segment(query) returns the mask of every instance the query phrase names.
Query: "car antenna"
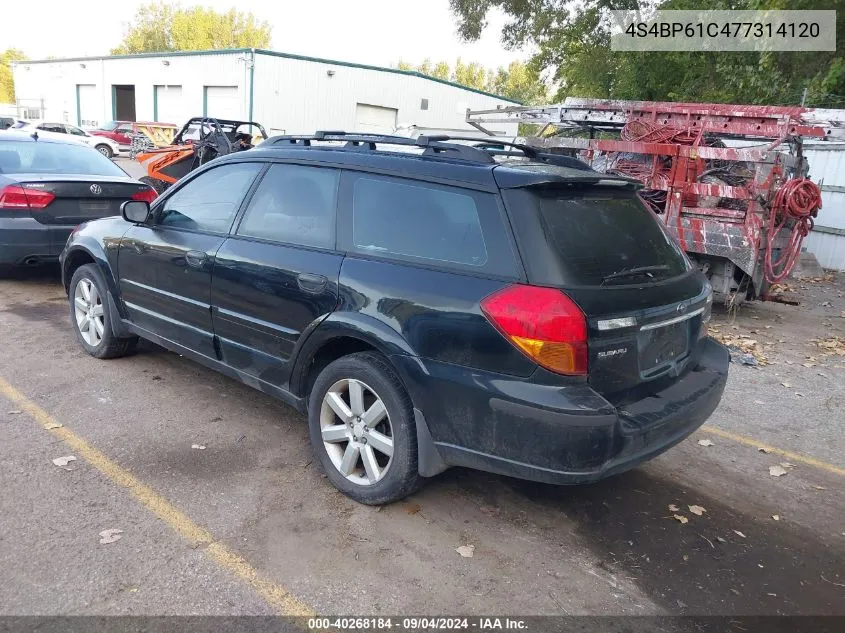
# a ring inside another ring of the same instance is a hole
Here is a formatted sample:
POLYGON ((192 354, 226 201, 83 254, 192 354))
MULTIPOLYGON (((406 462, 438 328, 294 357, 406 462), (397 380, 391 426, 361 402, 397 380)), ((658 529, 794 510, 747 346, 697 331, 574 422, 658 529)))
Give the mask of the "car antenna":
POLYGON ((30 135, 33 139, 33 140, 37 141, 39 138, 37 131, 32 131, 34 132, 30 135))

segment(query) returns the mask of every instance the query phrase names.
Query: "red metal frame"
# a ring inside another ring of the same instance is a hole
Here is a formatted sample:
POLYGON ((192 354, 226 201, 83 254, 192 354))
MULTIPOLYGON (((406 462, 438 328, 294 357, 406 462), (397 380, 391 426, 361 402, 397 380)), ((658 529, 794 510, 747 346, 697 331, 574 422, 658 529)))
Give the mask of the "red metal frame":
MULTIPOLYGON (((467 113, 467 122, 483 130, 482 122, 536 123, 545 126, 538 136, 525 139, 527 145, 550 150, 565 148, 577 151, 579 157, 599 170, 625 174, 642 181, 645 197, 684 249, 702 261, 723 259, 732 263, 751 279, 751 295, 763 294, 767 284, 788 271, 765 272, 772 267, 764 261, 766 254, 786 247, 801 248, 790 239, 792 230, 806 231, 806 221, 811 227, 812 219, 787 217, 789 213, 772 208, 777 192, 790 179, 803 179, 809 168, 802 154, 802 138, 829 139, 841 133, 838 124, 819 120, 810 109, 795 107, 624 101, 569 98, 561 105, 538 107, 516 107, 467 113), (711 175, 716 182, 701 182, 709 173, 726 174, 739 182, 732 184, 711 175), (757 147, 726 147, 724 140, 756 141, 757 147), (574 130, 589 134, 590 138, 565 137, 559 134, 574 130), (772 213, 780 218, 783 230, 773 231, 772 213), (788 143, 789 152, 775 150, 788 143)), ((791 267, 792 258, 781 260, 791 267)))

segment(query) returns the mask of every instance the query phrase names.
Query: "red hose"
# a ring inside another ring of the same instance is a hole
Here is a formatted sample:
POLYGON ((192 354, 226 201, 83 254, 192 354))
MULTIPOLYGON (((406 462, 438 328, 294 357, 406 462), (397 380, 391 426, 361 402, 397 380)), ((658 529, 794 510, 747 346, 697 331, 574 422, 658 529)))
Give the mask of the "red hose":
POLYGON ((765 280, 770 283, 777 283, 783 280, 792 270, 799 256, 804 238, 813 229, 813 219, 822 205, 821 191, 817 185, 809 179, 790 179, 777 191, 770 210, 769 228, 765 256, 765 280), (772 252, 773 245, 781 232, 790 220, 794 222, 788 244, 777 259, 773 261, 772 252))

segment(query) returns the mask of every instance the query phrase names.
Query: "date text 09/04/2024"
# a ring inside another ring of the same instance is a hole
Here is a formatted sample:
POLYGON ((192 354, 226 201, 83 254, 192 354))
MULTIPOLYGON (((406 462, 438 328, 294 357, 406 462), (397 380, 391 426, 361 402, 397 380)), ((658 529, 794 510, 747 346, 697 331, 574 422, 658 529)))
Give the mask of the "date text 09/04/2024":
POLYGON ((331 629, 344 630, 388 630, 394 628, 407 631, 428 630, 527 630, 525 621, 517 618, 483 617, 468 618, 464 617, 405 617, 401 618, 379 617, 318 617, 309 619, 307 624, 310 630, 327 630, 331 629))

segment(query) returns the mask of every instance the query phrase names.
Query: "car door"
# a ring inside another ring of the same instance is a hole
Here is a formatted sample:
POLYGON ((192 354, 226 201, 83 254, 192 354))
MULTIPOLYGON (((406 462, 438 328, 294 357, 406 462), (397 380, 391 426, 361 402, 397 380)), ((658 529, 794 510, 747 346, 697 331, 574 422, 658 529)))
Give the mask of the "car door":
POLYGON ((218 338, 224 362, 239 370, 275 385, 286 384, 290 370, 289 361, 297 342, 305 331, 328 315, 337 306, 337 283, 343 255, 335 250, 335 213, 339 173, 337 169, 287 164, 272 164, 255 190, 236 229, 220 248, 214 262, 211 299, 214 330, 218 338))
POLYGON ((210 311, 211 271, 216 253, 225 240, 243 200, 264 165, 255 161, 224 164, 202 172, 176 188, 154 206, 151 220, 146 224, 133 226, 120 241, 118 263, 121 297, 133 323, 151 333, 210 357, 216 357, 210 311))
POLYGON ((112 138, 121 146, 127 146, 131 144, 131 139, 130 135, 133 130, 132 124, 121 124, 116 128, 112 134, 112 138))

